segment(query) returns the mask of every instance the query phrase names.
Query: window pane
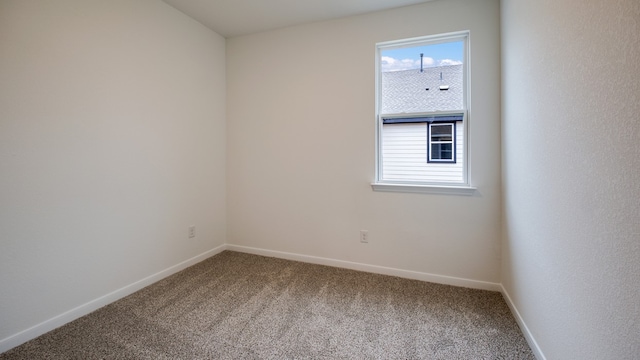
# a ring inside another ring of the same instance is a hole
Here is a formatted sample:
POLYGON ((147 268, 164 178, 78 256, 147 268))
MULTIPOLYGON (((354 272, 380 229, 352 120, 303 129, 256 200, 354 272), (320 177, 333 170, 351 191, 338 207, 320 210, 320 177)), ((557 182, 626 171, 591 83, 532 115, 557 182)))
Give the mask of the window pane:
POLYGON ((463 64, 464 44, 463 40, 444 43, 382 50, 380 59, 382 95, 381 102, 381 114, 458 110, 463 109, 463 64))
POLYGON ((452 131, 453 125, 449 124, 437 125, 433 124, 430 126, 431 134, 431 141, 452 141, 453 136, 452 131))
POLYGON ((445 143, 441 144, 431 144, 431 156, 432 160, 453 160, 453 156, 452 145, 451 143, 445 143))

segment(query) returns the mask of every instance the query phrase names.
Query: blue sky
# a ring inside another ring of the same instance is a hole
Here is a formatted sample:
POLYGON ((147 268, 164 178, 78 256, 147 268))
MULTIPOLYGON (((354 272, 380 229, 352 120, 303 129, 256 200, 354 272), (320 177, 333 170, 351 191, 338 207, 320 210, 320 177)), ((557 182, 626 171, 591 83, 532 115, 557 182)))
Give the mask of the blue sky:
POLYGON ((394 49, 385 49, 381 51, 381 67, 383 72, 413 69, 420 69, 420 53, 424 54, 424 67, 457 64, 462 63, 464 50, 463 49, 464 43, 460 41, 432 45, 394 49))

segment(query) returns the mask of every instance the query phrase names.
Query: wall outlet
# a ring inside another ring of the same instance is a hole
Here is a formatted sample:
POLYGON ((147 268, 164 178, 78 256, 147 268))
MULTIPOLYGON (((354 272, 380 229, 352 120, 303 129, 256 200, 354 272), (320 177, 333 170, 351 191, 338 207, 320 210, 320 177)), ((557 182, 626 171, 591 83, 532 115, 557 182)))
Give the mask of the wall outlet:
POLYGON ((195 229, 195 225, 190 225, 188 229, 188 237, 190 238, 194 238, 196 236, 195 229))
POLYGON ((361 230, 360 233, 360 242, 363 243, 367 243, 369 242, 368 231, 366 230, 361 230))

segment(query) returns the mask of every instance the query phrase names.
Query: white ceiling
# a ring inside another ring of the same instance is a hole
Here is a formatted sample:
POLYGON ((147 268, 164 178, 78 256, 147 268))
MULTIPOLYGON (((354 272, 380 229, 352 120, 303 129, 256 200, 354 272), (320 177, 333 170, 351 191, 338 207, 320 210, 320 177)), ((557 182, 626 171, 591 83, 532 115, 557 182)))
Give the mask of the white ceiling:
POLYGON ((195 19, 224 37, 232 37, 305 23, 332 19, 421 3, 431 0, 162 0, 189 16, 195 19))

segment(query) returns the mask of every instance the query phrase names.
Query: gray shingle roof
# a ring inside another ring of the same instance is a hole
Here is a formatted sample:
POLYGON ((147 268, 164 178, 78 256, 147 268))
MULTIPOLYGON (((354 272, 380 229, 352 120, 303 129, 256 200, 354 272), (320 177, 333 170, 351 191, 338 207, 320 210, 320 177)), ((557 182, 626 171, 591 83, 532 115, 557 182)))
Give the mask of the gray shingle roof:
POLYGON ((454 110, 463 109, 463 65, 449 65, 425 68, 423 73, 419 69, 388 72, 383 72, 381 77, 382 95, 381 114, 387 114, 409 112, 420 112, 454 110), (440 86, 448 86, 448 90, 440 90, 440 86), (442 80, 439 79, 442 72, 442 80))

